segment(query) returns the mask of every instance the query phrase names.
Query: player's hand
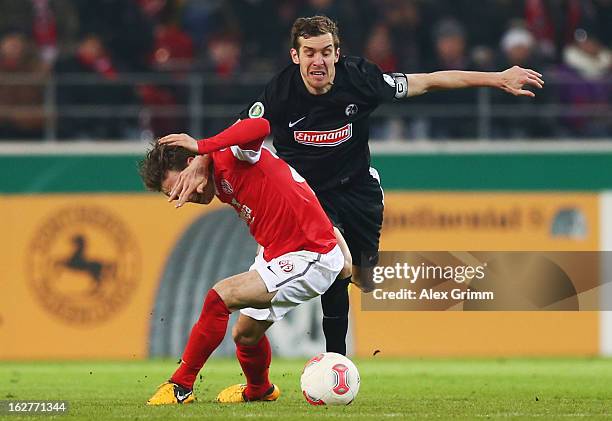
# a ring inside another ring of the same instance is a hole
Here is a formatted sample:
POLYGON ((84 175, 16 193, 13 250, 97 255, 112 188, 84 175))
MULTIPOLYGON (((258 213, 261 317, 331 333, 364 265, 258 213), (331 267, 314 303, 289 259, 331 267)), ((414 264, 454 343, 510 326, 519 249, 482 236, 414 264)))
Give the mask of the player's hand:
POLYGON ((196 139, 184 133, 179 134, 173 134, 167 135, 159 139, 158 142, 160 144, 179 146, 184 148, 192 152, 197 153, 198 151, 198 145, 196 139))
POLYGON ((363 267, 353 266, 351 282, 357 287, 364 293, 370 293, 376 288, 376 284, 373 281, 373 267, 363 267))
POLYGON ((182 206, 189 198, 193 192, 203 193, 208 180, 209 168, 211 163, 209 155, 202 155, 200 156, 196 156, 186 168, 180 173, 174 186, 169 194, 168 201, 178 200, 174 207, 178 208, 182 206))
POLYGON ((527 86, 535 87, 540 89, 543 88, 544 82, 541 74, 533 70, 522 68, 518 66, 514 66, 500 73, 500 88, 509 93, 516 96, 522 96, 535 97, 535 93, 523 88, 527 86))
POLYGON ((364 293, 370 293, 374 290, 376 286, 375 285, 368 276, 363 276, 359 277, 354 277, 351 279, 351 283, 352 283, 356 286, 364 293))

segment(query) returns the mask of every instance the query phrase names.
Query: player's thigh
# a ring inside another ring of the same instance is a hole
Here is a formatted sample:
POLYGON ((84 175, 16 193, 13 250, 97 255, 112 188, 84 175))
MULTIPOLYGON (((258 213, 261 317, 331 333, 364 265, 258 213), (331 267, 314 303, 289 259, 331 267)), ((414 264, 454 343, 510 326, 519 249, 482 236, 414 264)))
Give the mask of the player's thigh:
POLYGON ((339 210, 342 206, 342 202, 338 198, 334 190, 317 193, 317 197, 320 203, 331 222, 334 227, 334 232, 341 250, 344 256, 344 266, 338 277, 340 279, 345 279, 352 275, 352 259, 350 251, 345 239, 342 234, 343 230, 342 221, 339 210))
POLYGON ((353 266, 371 266, 377 264, 383 216, 383 205, 375 200, 371 200, 368 202, 361 202, 362 209, 354 209, 347 214, 344 223, 344 230, 343 234, 351 254, 353 266))
POLYGON ((269 307, 272 299, 276 293, 274 292, 269 292, 263 280, 257 271, 252 270, 224 279, 216 284, 214 288, 230 311, 233 311, 247 307, 258 308, 265 308, 269 307))
POLYGON ((330 190, 316 193, 317 198, 326 214, 334 226, 340 229, 341 233, 343 229, 342 226, 341 215, 342 203, 338 200, 338 196, 335 190, 330 190))
POLYGON ((268 328, 273 324, 273 322, 262 320, 256 320, 244 314, 240 313, 238 320, 232 329, 232 336, 235 342, 244 345, 256 345, 263 336, 268 328))
POLYGON ((353 265, 357 266, 375 264, 377 260, 384 207, 384 195, 378 179, 371 173, 350 185, 350 188, 333 190, 324 194, 328 208, 342 210, 336 216, 335 225, 341 228, 342 233, 350 251, 353 265))

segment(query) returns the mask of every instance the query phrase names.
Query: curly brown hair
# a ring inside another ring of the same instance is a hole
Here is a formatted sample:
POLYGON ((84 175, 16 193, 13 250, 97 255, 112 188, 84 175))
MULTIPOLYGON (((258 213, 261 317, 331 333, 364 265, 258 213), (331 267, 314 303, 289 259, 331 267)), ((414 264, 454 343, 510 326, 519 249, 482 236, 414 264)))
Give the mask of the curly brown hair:
POLYGON ((299 51, 300 46, 299 41, 299 37, 308 38, 329 33, 332 35, 335 50, 340 47, 339 32, 337 24, 327 16, 319 15, 309 17, 302 17, 295 20, 291 30, 291 46, 299 51))
POLYGON ((147 189, 154 191, 160 192, 162 188, 162 184, 166 176, 167 171, 175 170, 181 171, 187 167, 188 158, 197 156, 183 147, 175 146, 163 145, 156 142, 152 142, 150 151, 149 149, 144 158, 138 163, 139 173, 147 189))

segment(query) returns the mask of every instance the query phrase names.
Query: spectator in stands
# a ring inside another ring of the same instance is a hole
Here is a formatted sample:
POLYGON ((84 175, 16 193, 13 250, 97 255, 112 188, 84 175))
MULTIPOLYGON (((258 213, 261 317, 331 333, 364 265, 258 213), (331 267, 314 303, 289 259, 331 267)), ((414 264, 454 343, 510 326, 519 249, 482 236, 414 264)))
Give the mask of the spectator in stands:
POLYGON ((167 71, 179 74, 184 74, 190 72, 194 59, 194 47, 191 38, 183 31, 178 27, 172 24, 163 24, 161 23, 156 25, 155 32, 154 46, 150 61, 152 67, 158 70, 167 71))
POLYGON ((278 39, 281 43, 279 48, 275 53, 274 68, 270 69, 272 73, 279 67, 286 65, 287 59, 286 50, 289 43, 285 35, 290 32, 293 23, 299 15, 299 10, 302 5, 300 0, 288 0, 286 1, 281 1, 277 2, 277 11, 275 19, 277 19, 280 31, 278 34, 278 39))
POLYGON ((535 58, 535 40, 530 31, 525 28, 519 27, 515 27, 508 30, 502 37, 500 45, 503 56, 502 61, 503 65, 511 65, 529 66, 536 61, 535 58))
MULTIPOLYGON (((209 39, 206 50, 206 55, 202 64, 202 70, 207 79, 204 84, 203 99, 206 104, 220 104, 238 107, 243 104, 245 93, 249 92, 249 86, 235 84, 241 69, 242 45, 240 34, 228 32, 216 34, 209 39)), ((203 122, 206 132, 217 132, 226 127, 228 122, 226 118, 217 118, 207 115, 203 122)), ((257 91, 258 86, 250 86, 251 90, 257 91)))
POLYGON ((209 64, 212 71, 218 76, 222 78, 227 78, 237 74, 240 68, 240 60, 242 49, 239 35, 230 33, 222 33, 214 36, 207 42, 209 64))
MULTIPOLYGON (((507 139, 512 138, 516 139, 543 138, 552 136, 551 128, 554 122, 549 120, 549 116, 540 116, 533 110, 541 110, 540 106, 551 98, 547 94, 548 89, 544 89, 534 98, 529 101, 525 101, 521 98, 498 95, 496 91, 491 93, 491 100, 494 107, 493 110, 495 114, 492 120, 492 134, 494 138, 507 139), (504 109, 494 106, 514 107, 515 112, 508 112, 509 107, 504 109)), ((521 26, 516 26, 506 31, 500 42, 501 54, 496 67, 505 68, 516 65, 529 68, 541 68, 542 64, 538 58, 534 37, 529 30, 521 26)))
POLYGON ((205 1, 197 0, 185 0, 182 2, 181 17, 181 26, 190 36, 196 46, 203 46, 211 35, 216 32, 223 30, 226 22, 224 18, 224 6, 225 0, 209 0, 205 1))
POLYGON ((41 139, 43 133, 44 115, 43 103, 44 93, 44 84, 47 73, 44 65, 32 47, 32 43, 22 32, 9 32, 0 39, 0 105, 3 109, 0 113, 0 138, 12 140, 29 139, 41 139), (15 83, 11 78, 16 77, 22 79, 19 83, 15 83), (22 80, 29 77, 30 81, 22 80))
POLYGON ((282 7, 277 0, 227 0, 228 6, 232 8, 229 13, 232 17, 230 25, 226 25, 226 31, 240 32, 242 48, 241 68, 247 71, 274 71, 279 54, 279 49, 285 49, 287 43, 285 27, 279 16, 279 9, 292 13, 292 2, 283 2, 282 7))
MULTIPOLYGON (((367 59, 373 62, 379 66, 383 72, 394 72, 399 71, 398 63, 398 59, 392 48, 391 36, 389 27, 386 22, 380 22, 373 27, 366 41, 364 55, 367 59)), ((371 134, 373 139, 381 140, 384 139, 398 139, 404 137, 405 124, 409 122, 399 118, 391 118, 373 117, 371 121, 371 134)))
POLYGON ((105 46, 114 60, 122 63, 126 71, 133 72, 149 71, 149 64, 148 59, 153 47, 153 22, 145 13, 136 0, 97 0, 93 3, 86 0, 78 0, 74 3, 77 7, 80 23, 81 33, 95 34, 105 46))
POLYGON ((609 116, 598 116, 596 110, 609 110, 609 105, 612 100, 612 93, 610 83, 612 72, 612 53, 596 37, 594 33, 580 27, 575 33, 574 42, 566 47, 563 52, 563 63, 559 74, 562 83, 559 88, 560 103, 571 105, 571 110, 580 113, 560 118, 569 136, 596 137, 609 137, 612 130, 612 126, 609 116), (590 107, 595 107, 594 111, 586 112, 590 107))
POLYGON ((473 55, 471 49, 476 49, 481 54, 494 55, 498 48, 499 41, 510 20, 521 17, 522 6, 523 0, 489 0, 477 2, 470 0, 436 0, 423 2, 424 14, 427 22, 435 22, 445 18, 451 17, 461 23, 464 29, 465 37, 469 42, 470 49, 465 52, 469 56, 473 55))
POLYGON ((0 0, 0 34, 15 29, 32 36, 32 40, 43 64, 50 70, 59 54, 66 52, 75 46, 78 36, 79 23, 77 13, 72 1, 68 0, 0 0))
POLYGON ((365 57, 379 66, 383 72, 393 72, 398 70, 398 59, 392 50, 392 46, 389 27, 383 23, 378 23, 371 31, 369 37, 366 42, 364 54, 365 57))
POLYGON ((397 67, 410 72, 418 72, 423 70, 423 60, 425 52, 431 49, 431 43, 429 39, 428 29, 423 26, 421 10, 417 1, 393 0, 384 0, 381 9, 382 20, 387 26, 390 33, 390 47, 395 53, 397 57, 397 67))
MULTIPOLYGON (((444 104, 444 110, 450 115, 442 117, 433 117, 429 119, 429 136, 435 139, 463 139, 476 137, 476 122, 473 116, 476 115, 476 107, 478 90, 467 89, 450 92, 443 91, 433 92, 423 98, 423 102, 430 105, 444 104)), ((466 54, 467 42, 463 26, 456 20, 452 18, 446 18, 437 23, 434 27, 433 37, 435 42, 435 61, 428 66, 428 71, 447 70, 467 70, 474 67, 466 54)))
POLYGON ((171 0, 139 0, 145 14, 154 24, 154 47, 150 57, 150 64, 152 69, 160 74, 167 75, 170 83, 149 83, 138 85, 137 92, 144 107, 141 113, 140 128, 145 137, 159 137, 168 133, 185 131, 186 126, 186 116, 157 111, 161 107, 172 107, 180 104, 185 105, 189 97, 188 87, 181 83, 173 83, 183 81, 191 70, 194 62, 194 47, 193 42, 189 35, 178 26, 177 13, 178 2, 171 0))
POLYGON ((574 33, 581 25, 592 24, 595 17, 595 11, 590 0, 525 0, 525 17, 529 30, 534 34, 541 54, 548 60, 554 63, 561 63, 564 47, 573 42, 574 33))
POLYGON ((136 116, 123 114, 117 106, 127 106, 136 104, 134 92, 131 84, 122 83, 119 78, 122 67, 111 55, 99 36, 95 34, 86 34, 79 43, 76 53, 57 63, 55 70, 58 75, 79 73, 86 76, 87 80, 62 80, 57 90, 57 94, 60 117, 58 126, 60 137, 75 139, 88 139, 92 138, 105 139, 119 139, 127 137, 129 132, 135 130, 136 124, 136 116), (84 106, 88 106, 99 115, 84 117, 64 114, 82 110, 84 106))

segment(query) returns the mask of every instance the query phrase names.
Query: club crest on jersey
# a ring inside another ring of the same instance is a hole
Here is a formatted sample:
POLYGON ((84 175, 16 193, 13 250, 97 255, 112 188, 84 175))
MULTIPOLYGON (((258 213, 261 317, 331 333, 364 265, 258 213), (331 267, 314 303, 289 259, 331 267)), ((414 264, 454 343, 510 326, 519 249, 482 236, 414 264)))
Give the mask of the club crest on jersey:
POLYGON ((294 268, 294 266, 291 260, 282 260, 278 261, 278 264, 281 269, 282 270, 287 273, 291 272, 294 268))
POLYGON ((349 123, 337 129, 325 131, 294 131, 294 140, 299 143, 307 145, 322 147, 331 147, 342 143, 348 140, 352 137, 352 123, 349 123))
POLYGON ((250 108, 248 112, 249 117, 252 118, 259 118, 263 116, 265 111, 265 110, 264 106, 262 102, 255 102, 250 108))
POLYGON ((231 184, 225 179, 221 179, 220 183, 221 187, 221 189, 225 194, 230 195, 234 193, 233 188, 231 184))
POLYGON ((345 112, 346 116, 351 116, 357 114, 358 110, 358 106, 355 104, 350 104, 346 107, 345 112))

